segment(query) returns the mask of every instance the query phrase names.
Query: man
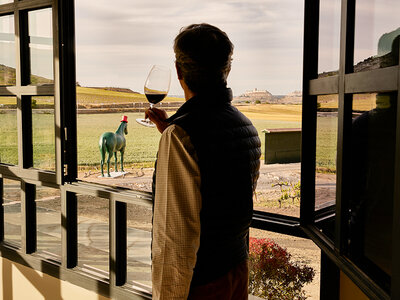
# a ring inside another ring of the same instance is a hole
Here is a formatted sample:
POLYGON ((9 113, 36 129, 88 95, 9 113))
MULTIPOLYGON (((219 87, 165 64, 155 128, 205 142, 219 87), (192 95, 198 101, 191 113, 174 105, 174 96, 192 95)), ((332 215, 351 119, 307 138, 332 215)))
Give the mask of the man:
POLYGON ((157 159, 154 184, 154 198, 152 260, 153 299, 232 299, 236 300, 247 299, 248 271, 247 261, 248 255, 248 233, 252 217, 253 205, 252 199, 259 173, 260 155, 260 141, 256 130, 247 118, 231 105, 232 93, 226 82, 230 70, 233 46, 226 34, 219 29, 208 24, 194 24, 182 29, 175 39, 174 47, 177 75, 184 92, 186 101, 172 117, 168 118, 164 111, 154 108, 145 113, 152 120, 162 134, 157 159))

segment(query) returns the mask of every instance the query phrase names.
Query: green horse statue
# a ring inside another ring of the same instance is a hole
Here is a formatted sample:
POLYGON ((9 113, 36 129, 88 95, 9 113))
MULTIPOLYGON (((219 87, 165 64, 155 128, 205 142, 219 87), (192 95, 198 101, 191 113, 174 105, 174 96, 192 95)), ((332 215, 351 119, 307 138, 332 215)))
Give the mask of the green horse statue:
POLYGON ((110 160, 112 155, 114 155, 115 161, 115 172, 118 172, 117 165, 117 152, 120 152, 121 171, 124 172, 123 165, 123 161, 124 153, 126 145, 126 140, 123 134, 128 134, 127 125, 128 121, 127 120, 127 116, 123 116, 119 127, 115 133, 111 132, 106 132, 101 135, 99 142, 99 147, 101 155, 101 174, 104 178, 103 164, 104 166, 106 152, 108 153, 107 166, 107 173, 108 177, 111 177, 110 172, 110 160))

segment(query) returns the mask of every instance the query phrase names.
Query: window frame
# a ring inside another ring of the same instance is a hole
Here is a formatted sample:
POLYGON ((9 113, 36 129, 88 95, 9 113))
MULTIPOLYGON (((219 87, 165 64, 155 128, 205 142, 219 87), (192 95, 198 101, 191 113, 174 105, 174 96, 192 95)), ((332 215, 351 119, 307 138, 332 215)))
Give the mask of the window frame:
POLYGON ((338 75, 322 78, 318 78, 319 5, 319 1, 306 0, 305 15, 303 77, 303 123, 302 146, 301 195, 302 195, 300 220, 302 229, 343 272, 369 297, 380 299, 400 298, 400 257, 395 253, 400 253, 400 193, 400 175, 400 104, 397 109, 394 192, 393 235, 393 266, 391 282, 391 294, 386 293, 383 289, 346 257, 345 252, 347 241, 348 202, 346 197, 352 191, 347 185, 349 173, 346 168, 349 164, 349 147, 351 135, 352 95, 358 93, 364 93, 397 91, 397 101, 400 103, 400 65, 379 69, 353 73, 354 58, 354 43, 356 7, 355 0, 341 0, 340 58, 338 75), (330 240, 322 233, 316 225, 315 202, 315 168, 317 95, 338 94, 339 100, 338 123, 337 158, 337 175, 335 225, 335 240, 330 240))
MULTIPOLYGON (((16 0, 12 3, 0 5, 0 16, 14 14, 16 37, 16 86, 0 87, 0 96, 17 96, 18 110, 18 129, 19 163, 15 166, 0 164, 0 198, 3 194, 2 177, 18 180, 27 188, 22 197, 23 213, 23 247, 19 250, 6 245, 1 235, 0 251, 4 257, 104 295, 126 299, 151 299, 150 294, 122 287, 126 281, 126 225, 126 203, 135 203, 147 206, 152 206, 151 194, 119 188, 114 188, 77 181, 76 79, 75 74, 75 21, 74 1, 50 0, 16 0), (110 281, 106 282, 88 276, 75 269, 77 265, 77 203, 75 192, 107 198, 110 202, 110 281), (20 15, 29 10, 52 7, 53 26, 54 86, 23 86, 22 67, 26 51, 19 46, 26 41, 21 40, 20 15), (36 256, 36 220, 36 209, 34 203, 35 194, 33 189, 34 185, 45 185, 61 189, 62 260, 60 264, 44 260, 36 256), (56 171, 52 172, 30 168, 32 152, 31 130, 25 120, 30 115, 29 106, 24 104, 28 96, 54 96, 55 105, 56 155, 56 171)), ((346 209, 345 196, 349 190, 345 185, 347 149, 351 124, 352 94, 357 93, 388 91, 397 91, 399 103, 400 66, 396 66, 353 74, 355 0, 341 0, 340 61, 338 75, 318 79, 319 0, 305 0, 304 22, 303 76, 302 151, 301 174, 301 195, 300 218, 254 211, 252 227, 291 235, 311 238, 334 263, 370 297, 383 299, 400 298, 400 256, 393 256, 392 292, 390 296, 344 255, 346 230, 346 209), (337 183, 335 215, 335 241, 328 240, 316 226, 315 218, 322 215, 315 213, 315 159, 317 95, 339 94, 338 124, 337 183)), ((393 253, 400 253, 400 203, 394 201, 393 253)), ((397 117, 395 183, 400 181, 400 117, 397 117)), ((395 186, 394 199, 400 199, 400 183, 395 186)), ((1 210, 0 221, 5 221, 1 210)), ((400 104, 396 115, 400 116, 400 104)))

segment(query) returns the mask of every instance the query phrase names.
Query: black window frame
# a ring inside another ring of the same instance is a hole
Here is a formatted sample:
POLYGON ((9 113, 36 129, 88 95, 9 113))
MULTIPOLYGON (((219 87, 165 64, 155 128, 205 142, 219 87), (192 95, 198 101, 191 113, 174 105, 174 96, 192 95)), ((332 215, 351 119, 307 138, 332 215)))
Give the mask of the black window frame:
MULTIPOLYGON (((151 194, 120 188, 114 188, 77 181, 76 79, 75 74, 75 13, 73 0, 14 0, 14 2, 0 5, 0 16, 14 14, 16 30, 17 67, 16 85, 11 87, 0 87, 0 96, 16 96, 18 101, 19 164, 15 166, 0 164, 0 195, 2 200, 3 189, 2 178, 18 179, 25 188, 21 201, 23 206, 23 249, 17 249, 5 243, 1 234, 0 252, 2 256, 106 296, 124 299, 151 299, 150 294, 123 287, 126 280, 126 203, 134 203, 147 206, 152 206, 151 194), (109 282, 87 276, 77 270, 77 193, 101 197, 110 200, 110 278, 109 282), (54 86, 23 86, 21 73, 22 59, 28 54, 20 46, 20 28, 20 15, 27 11, 52 7, 53 20, 54 86), (56 172, 51 172, 31 168, 32 144, 31 130, 24 118, 31 114, 29 106, 22 104, 28 96, 55 96, 56 172), (36 247, 36 234, 35 184, 61 189, 62 257, 60 264, 44 260, 35 255, 36 247)), ((393 255, 392 291, 390 296, 344 255, 347 215, 345 197, 349 189, 345 185, 347 150, 346 145, 351 127, 351 96, 355 93, 397 91, 399 103, 400 65, 382 69, 353 73, 355 0, 341 0, 340 62, 338 75, 318 79, 319 0, 305 0, 304 15, 302 145, 300 218, 254 211, 252 227, 312 239, 333 262, 370 297, 379 299, 400 298, 400 257, 393 255), (335 239, 331 242, 319 229, 316 220, 333 214, 332 207, 315 213, 315 159, 317 95, 339 94, 339 112, 337 166, 337 190, 335 212, 335 239)), ((394 201, 393 253, 400 253, 400 203, 394 201)), ((395 182, 400 181, 400 117, 397 121, 396 143, 395 182)), ((400 198, 400 183, 394 190, 395 200, 400 198)), ((0 216, 1 228, 4 220, 2 210, 0 216)), ((396 115, 400 116, 400 104, 396 115)))
POLYGON ((346 169, 349 165, 351 135, 352 95, 358 93, 397 92, 397 101, 400 103, 400 65, 379 69, 353 73, 356 5, 355 0, 341 0, 340 56, 339 69, 338 74, 328 77, 318 78, 319 1, 306 0, 305 15, 303 72, 302 160, 301 181, 301 212, 300 216, 301 228, 344 273, 371 299, 396 299, 400 297, 400 270, 399 266, 400 240, 400 115, 400 104, 397 109, 395 162, 393 230, 393 254, 391 288, 391 295, 387 293, 352 261, 346 256, 348 213, 348 196, 351 191, 348 178, 350 172, 346 169), (337 154, 336 193, 334 240, 332 240, 322 233, 318 225, 319 212, 315 212, 315 186, 317 95, 339 94, 337 154))

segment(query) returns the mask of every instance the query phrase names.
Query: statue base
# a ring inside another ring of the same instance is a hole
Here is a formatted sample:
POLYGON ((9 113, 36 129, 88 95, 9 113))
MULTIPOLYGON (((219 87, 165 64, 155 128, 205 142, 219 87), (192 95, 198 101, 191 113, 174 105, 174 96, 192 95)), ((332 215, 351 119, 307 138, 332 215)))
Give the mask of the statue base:
POLYGON ((105 172, 104 177, 100 175, 100 176, 97 177, 99 178, 116 178, 124 176, 124 175, 130 173, 128 172, 124 172, 121 171, 117 172, 110 172, 110 177, 109 177, 105 172))

